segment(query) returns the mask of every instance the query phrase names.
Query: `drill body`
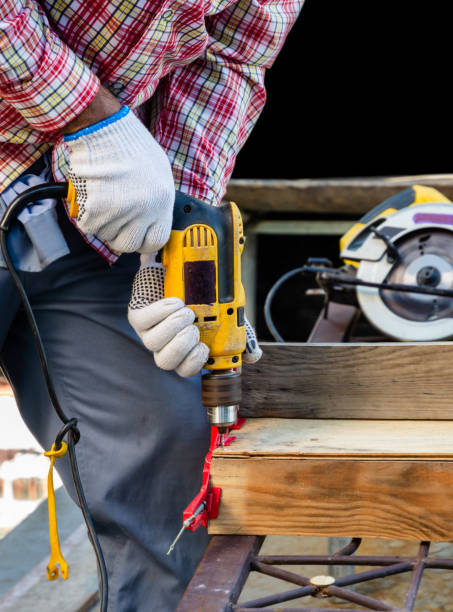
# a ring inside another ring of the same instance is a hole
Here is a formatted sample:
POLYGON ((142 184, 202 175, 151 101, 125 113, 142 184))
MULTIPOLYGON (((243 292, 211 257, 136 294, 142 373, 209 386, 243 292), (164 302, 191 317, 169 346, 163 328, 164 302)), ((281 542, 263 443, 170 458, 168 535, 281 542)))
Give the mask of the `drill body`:
POLYGON ((200 331, 200 340, 210 348, 209 359, 205 366, 209 372, 202 377, 202 402, 206 407, 210 424, 218 427, 221 434, 236 422, 238 407, 241 397, 240 373, 243 353, 246 343, 245 312, 245 295, 241 279, 241 256, 245 242, 241 217, 238 207, 232 202, 219 207, 211 206, 177 191, 175 202, 171 235, 162 252, 162 262, 166 270, 164 291, 165 297, 178 297, 195 312, 195 323, 200 331))
MULTIPOLYGON (((241 216, 237 205, 232 202, 219 207, 209 205, 180 192, 176 192, 172 229, 169 240, 162 250, 162 263, 165 269, 164 297, 178 297, 195 312, 195 323, 200 331, 200 340, 209 347, 209 358, 204 367, 210 371, 202 376, 202 403, 207 409, 208 420, 211 425, 216 426, 222 435, 228 428, 236 423, 239 404, 241 399, 241 374, 242 355, 246 345, 245 308, 245 295, 241 278, 241 256, 245 241, 241 216)), ((70 217, 77 217, 78 207, 74 186, 69 181, 67 197, 70 217)))

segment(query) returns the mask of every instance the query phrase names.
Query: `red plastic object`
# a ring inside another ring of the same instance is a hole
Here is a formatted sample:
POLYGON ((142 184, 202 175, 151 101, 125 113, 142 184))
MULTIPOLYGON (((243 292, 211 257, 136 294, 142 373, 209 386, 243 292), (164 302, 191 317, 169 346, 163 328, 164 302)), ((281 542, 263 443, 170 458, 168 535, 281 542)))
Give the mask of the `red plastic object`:
POLYGON ((235 424, 228 429, 233 430, 237 430, 241 429, 244 424, 246 420, 246 418, 244 417, 238 417, 236 424, 235 424))
MULTIPOLYGON (((204 501, 206 504, 205 508, 201 513, 196 516, 187 528, 191 531, 194 531, 201 525, 207 528, 209 519, 214 519, 218 517, 221 494, 221 488, 217 487, 212 487, 210 483, 210 473, 212 457, 214 451, 220 444, 220 435, 216 427, 211 427, 211 438, 210 447, 205 459, 202 477, 202 485, 199 492, 186 508, 183 513, 183 522, 190 518, 204 501)), ((227 435, 224 438, 224 445, 228 447, 237 437, 227 435)), ((245 422, 245 418, 240 418, 236 425, 232 426, 231 429, 240 429, 245 422)))

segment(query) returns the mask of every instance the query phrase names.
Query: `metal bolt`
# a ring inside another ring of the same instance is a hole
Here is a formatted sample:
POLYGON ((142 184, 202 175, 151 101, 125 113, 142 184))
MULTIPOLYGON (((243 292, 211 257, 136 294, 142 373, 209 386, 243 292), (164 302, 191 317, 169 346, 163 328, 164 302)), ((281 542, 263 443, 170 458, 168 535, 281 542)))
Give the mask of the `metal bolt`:
POLYGON ((323 587, 332 585, 335 581, 335 578, 331 576, 327 575, 318 575, 311 578, 310 581, 311 584, 318 587, 323 587))

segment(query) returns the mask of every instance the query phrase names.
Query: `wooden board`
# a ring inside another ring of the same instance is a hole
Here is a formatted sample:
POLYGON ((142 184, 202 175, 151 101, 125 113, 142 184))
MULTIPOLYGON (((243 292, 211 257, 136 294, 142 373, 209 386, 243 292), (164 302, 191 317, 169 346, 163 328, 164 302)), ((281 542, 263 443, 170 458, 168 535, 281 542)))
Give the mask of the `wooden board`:
POLYGON ((262 216, 265 212, 335 214, 362 215, 387 198, 415 184, 420 184, 434 187, 453 200, 453 175, 449 174, 427 175, 334 179, 263 180, 234 179, 229 182, 225 199, 235 201, 243 211, 257 212, 262 216))
POLYGON ((453 421, 346 420, 288 419, 270 419, 248 419, 242 429, 234 433, 236 440, 229 446, 216 450, 214 456, 225 459, 229 458, 266 457, 276 458, 283 457, 286 461, 304 458, 374 459, 391 460, 423 459, 440 460, 444 459, 453 461, 453 421))
POLYGON ((451 493, 453 489, 453 462, 419 462, 303 460, 285 462, 279 459, 250 459, 213 460, 213 485, 222 487, 222 501, 219 517, 209 523, 209 534, 258 534, 360 537, 373 537, 419 541, 453 541, 453 509, 451 493))
POLYGON ((240 411, 243 416, 330 419, 335 418, 358 419, 453 419, 453 343, 440 343, 318 344, 293 344, 263 343, 263 358, 257 364, 243 366, 243 398, 240 411))
POLYGON ((375 537, 412 540, 453 541, 453 424, 417 422, 404 429, 401 422, 336 422, 320 421, 258 419, 247 423, 232 446, 215 452, 212 464, 212 485, 223 488, 219 518, 210 521, 209 532, 213 534, 257 534, 375 537), (350 431, 345 425, 354 425, 350 431))

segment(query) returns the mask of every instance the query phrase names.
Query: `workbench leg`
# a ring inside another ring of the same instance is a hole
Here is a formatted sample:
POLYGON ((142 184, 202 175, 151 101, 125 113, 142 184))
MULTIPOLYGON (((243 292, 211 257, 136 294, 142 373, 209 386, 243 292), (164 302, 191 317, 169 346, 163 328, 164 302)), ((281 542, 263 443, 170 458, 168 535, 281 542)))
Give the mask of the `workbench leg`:
MULTIPOLYGON (((352 538, 336 537, 329 537, 327 541, 327 553, 329 556, 333 555, 349 544, 352 538)), ((349 576, 355 573, 355 569, 354 566, 344 565, 338 565, 334 566, 328 566, 328 571, 329 575, 335 578, 340 578, 344 577, 349 576)), ((352 590, 354 589, 353 585, 352 587, 347 587, 352 590)))
POLYGON ((211 541, 175 612, 230 612, 230 603, 235 603, 249 574, 251 557, 258 553, 264 540, 262 536, 214 536, 211 541))

